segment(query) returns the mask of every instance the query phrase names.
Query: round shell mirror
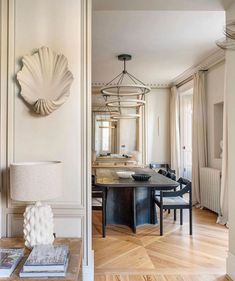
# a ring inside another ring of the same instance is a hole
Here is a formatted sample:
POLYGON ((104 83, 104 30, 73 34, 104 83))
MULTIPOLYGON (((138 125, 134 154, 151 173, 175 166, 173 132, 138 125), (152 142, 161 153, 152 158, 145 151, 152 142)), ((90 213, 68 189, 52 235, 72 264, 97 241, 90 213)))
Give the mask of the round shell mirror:
POLYGON ((70 92, 70 87, 74 78, 68 67, 68 63, 67 59, 64 55, 56 53, 47 47, 41 47, 37 52, 32 55, 24 56, 22 60, 23 66, 21 70, 17 74, 17 79, 21 87, 21 96, 32 108, 37 114, 44 115, 48 115, 65 103, 69 96, 70 92))

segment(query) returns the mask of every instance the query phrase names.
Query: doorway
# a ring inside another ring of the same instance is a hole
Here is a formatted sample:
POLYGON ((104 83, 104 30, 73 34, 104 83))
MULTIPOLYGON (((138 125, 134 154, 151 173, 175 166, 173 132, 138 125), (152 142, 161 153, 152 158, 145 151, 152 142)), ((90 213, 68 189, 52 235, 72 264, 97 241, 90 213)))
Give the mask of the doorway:
POLYGON ((190 90, 185 91, 180 94, 180 128, 181 150, 181 174, 183 177, 191 180, 192 178, 192 123, 193 101, 193 88, 188 89, 190 90))

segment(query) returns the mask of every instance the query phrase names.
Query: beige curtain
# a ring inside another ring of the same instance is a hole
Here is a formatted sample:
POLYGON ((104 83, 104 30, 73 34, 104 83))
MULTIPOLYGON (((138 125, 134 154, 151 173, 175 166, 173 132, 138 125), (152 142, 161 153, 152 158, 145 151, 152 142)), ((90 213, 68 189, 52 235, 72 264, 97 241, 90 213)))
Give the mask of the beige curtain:
POLYGON ((170 130, 171 150, 171 169, 175 169, 177 178, 179 177, 180 173, 180 145, 179 124, 179 95, 176 86, 175 86, 171 88, 170 107, 170 130))
POLYGON ((223 119, 223 131, 222 158, 222 169, 221 188, 220 203, 221 209, 221 213, 219 217, 218 218, 217 223, 219 223, 223 225, 228 225, 228 180, 227 182, 228 176, 228 137, 227 116, 227 109, 226 94, 224 97, 223 119))
POLYGON ((205 81, 205 72, 200 71, 194 75, 194 79, 193 100, 193 129, 192 152, 192 177, 193 199, 193 204, 200 203, 200 167, 207 167, 207 148, 206 125, 206 104, 205 81))

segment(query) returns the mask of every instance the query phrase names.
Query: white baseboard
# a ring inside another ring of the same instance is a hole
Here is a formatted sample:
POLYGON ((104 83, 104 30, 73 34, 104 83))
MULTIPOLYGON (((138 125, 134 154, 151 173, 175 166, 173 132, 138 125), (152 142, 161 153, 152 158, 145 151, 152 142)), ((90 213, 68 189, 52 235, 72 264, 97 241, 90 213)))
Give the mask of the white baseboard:
POLYGON ((89 260, 89 264, 87 265, 83 265, 82 269, 83 271, 83 281, 94 281, 94 251, 91 251, 89 260))
POLYGON ((235 255, 231 254, 233 253, 228 252, 227 263, 227 275, 233 280, 235 280, 235 255))

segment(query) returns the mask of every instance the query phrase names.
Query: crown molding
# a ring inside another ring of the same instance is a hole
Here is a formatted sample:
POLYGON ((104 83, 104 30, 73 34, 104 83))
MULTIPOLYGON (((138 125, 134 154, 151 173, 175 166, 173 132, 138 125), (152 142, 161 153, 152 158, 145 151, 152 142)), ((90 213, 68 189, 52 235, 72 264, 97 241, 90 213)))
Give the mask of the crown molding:
MULTIPOLYGON (((167 83, 155 83, 145 84, 145 85, 150 87, 152 89, 162 89, 169 88, 171 84, 171 82, 167 83)), ((97 93, 99 92, 100 94, 100 89, 105 86, 107 85, 107 83, 99 82, 96 82, 92 83, 92 91, 93 93, 97 93)), ((113 85, 115 84, 110 84, 113 85)))
POLYGON ((193 66, 189 68, 181 74, 174 79, 172 81, 170 86, 178 85, 179 84, 188 79, 199 70, 207 70, 219 63, 225 60, 225 51, 221 49, 216 49, 208 56, 203 59, 200 63, 193 66))

